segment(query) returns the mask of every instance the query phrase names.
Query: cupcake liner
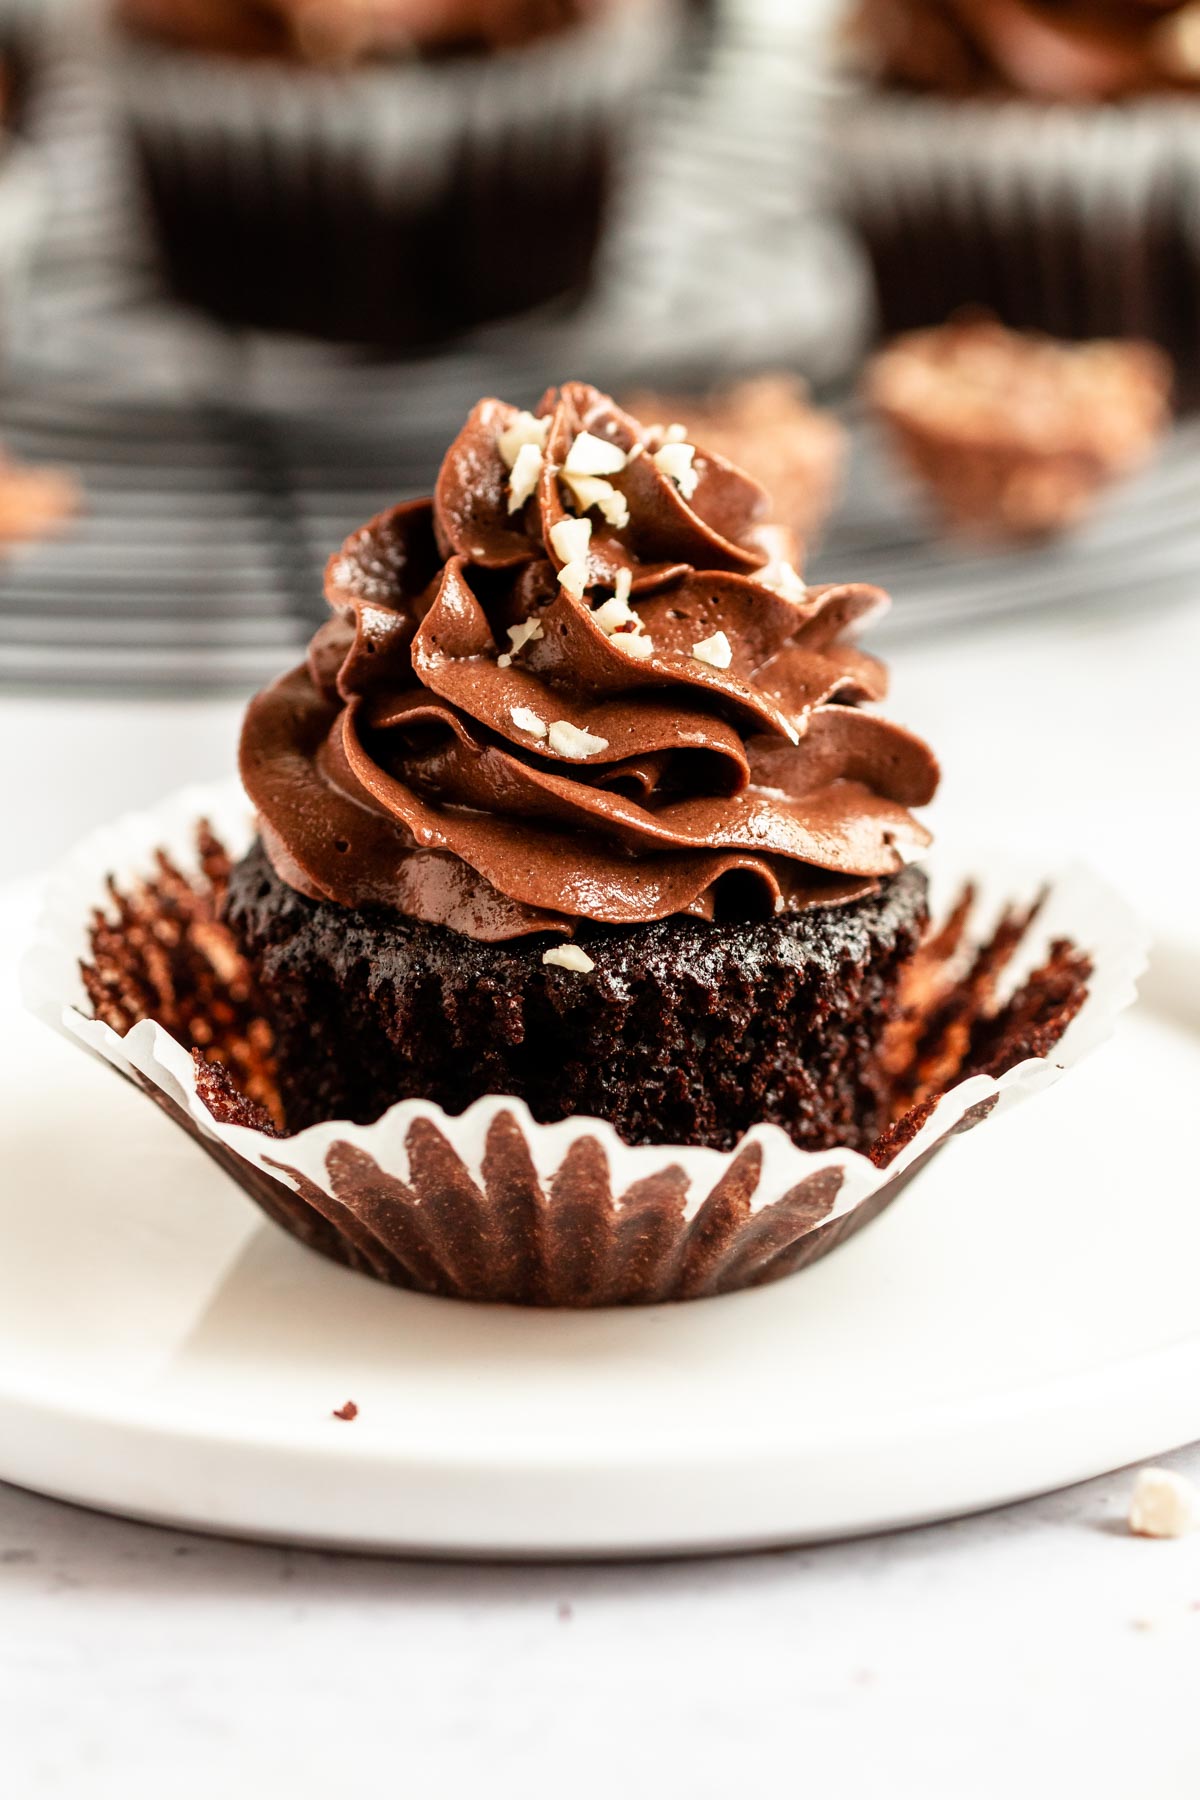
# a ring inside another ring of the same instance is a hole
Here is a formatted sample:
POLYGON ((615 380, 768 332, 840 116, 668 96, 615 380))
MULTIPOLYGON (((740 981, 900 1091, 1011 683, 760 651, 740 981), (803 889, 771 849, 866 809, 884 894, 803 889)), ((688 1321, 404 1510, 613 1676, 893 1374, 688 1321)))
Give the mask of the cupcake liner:
POLYGON ((180 293, 237 323, 396 346, 430 341, 561 295, 582 284, 594 253, 612 166, 630 107, 660 66, 677 19, 675 0, 625 0, 597 18, 513 50, 332 72, 180 50, 120 35, 112 49, 113 72, 123 110, 141 155, 170 279, 180 293))
POLYGON ((42 159, 28 132, 30 112, 41 80, 40 34, 37 20, 19 8, 0 24, 0 53, 8 78, 5 122, 0 128, 0 350, 7 358, 20 353, 34 265, 47 213, 49 190, 42 159))
MULTIPOLYGON (((605 1122, 584 1118, 538 1124, 522 1101, 502 1096, 483 1097, 457 1118, 426 1101, 402 1100, 370 1126, 334 1121, 282 1138, 239 1120, 251 1116, 244 1103, 209 1111, 212 1072, 159 1024, 145 1018, 122 1036, 91 1016, 81 975, 93 910, 110 908, 109 876, 121 890, 153 875, 160 849, 189 877, 197 871, 196 824, 205 818, 233 856, 241 855, 254 830, 244 798, 232 784, 184 790, 148 812, 128 816, 87 839, 50 878, 39 933, 21 968, 27 1004, 39 1017, 137 1084, 199 1143, 276 1222, 323 1254, 394 1285, 466 1299, 574 1307, 666 1301, 713 1295, 773 1280, 812 1263, 879 1214, 947 1139, 1053 1081, 1108 1035, 1145 962, 1145 936, 1122 901, 1082 868, 1057 876, 1008 973, 1013 986, 1025 979, 1054 939, 1069 935, 1092 961, 1087 996, 1050 1056, 1026 1058, 997 1076, 973 1074, 926 1107, 886 1168, 851 1150, 800 1151, 778 1127, 758 1124, 729 1152, 681 1146, 628 1146, 605 1122)), ((1030 880, 993 850, 969 860, 985 913, 1030 880)))
POLYGON ((1179 303, 1181 273, 1195 294, 1197 274, 1185 227, 1198 127, 1194 103, 1165 98, 1108 106, 1045 105, 1019 99, 963 100, 857 92, 842 99, 833 118, 842 207, 866 239, 875 267, 883 322, 888 331, 941 322, 956 306, 977 303, 992 308, 1007 323, 1068 337, 1139 336, 1155 338, 1187 365, 1197 364, 1200 340, 1195 311, 1179 303))

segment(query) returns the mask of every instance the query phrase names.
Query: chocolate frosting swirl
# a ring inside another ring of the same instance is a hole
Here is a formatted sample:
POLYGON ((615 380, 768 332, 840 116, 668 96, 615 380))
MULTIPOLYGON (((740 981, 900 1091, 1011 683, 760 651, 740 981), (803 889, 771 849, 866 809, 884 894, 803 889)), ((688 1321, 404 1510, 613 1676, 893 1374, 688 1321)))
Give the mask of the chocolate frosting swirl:
POLYGON ((534 416, 489 398, 476 406, 443 462, 433 498, 394 506, 354 534, 328 564, 326 594, 334 616, 313 638, 306 663, 255 698, 244 727, 240 766, 270 857, 282 878, 302 893, 352 906, 382 904, 484 941, 550 930, 569 935, 581 919, 624 926, 680 913, 761 917, 789 907, 845 901, 868 891, 929 839, 909 810, 933 797, 937 763, 921 740, 863 708, 885 692, 885 671, 846 639, 887 597, 861 584, 806 589, 788 561, 787 535, 764 523, 765 493, 730 463, 637 422, 590 386, 574 382, 546 394, 534 416))
POLYGON ((933 92, 970 93, 1002 90, 1050 100, 1091 101, 1196 85, 1200 80, 1200 42, 1194 0, 860 0, 858 34, 877 58, 882 77, 896 84, 933 92))

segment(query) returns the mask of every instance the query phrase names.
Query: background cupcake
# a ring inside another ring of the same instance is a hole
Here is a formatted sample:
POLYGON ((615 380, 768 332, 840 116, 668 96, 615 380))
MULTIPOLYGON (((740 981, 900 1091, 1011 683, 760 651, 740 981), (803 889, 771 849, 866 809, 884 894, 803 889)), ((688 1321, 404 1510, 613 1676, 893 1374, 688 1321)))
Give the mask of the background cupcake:
POLYGON ((112 23, 115 70, 171 282, 180 295, 231 322, 397 348, 414 346, 579 290, 589 271, 631 106, 658 69, 678 18, 674 0, 296 0, 194 0, 182 8, 152 0, 120 0, 112 23))
POLYGON ((39 74, 39 36, 35 19, 23 13, 0 21, 0 343, 6 352, 12 349, 26 308, 26 293, 45 215, 46 189, 39 159, 28 134, 28 121, 39 74))
POLYGON ((836 145, 846 211, 865 237, 873 261, 884 324, 889 330, 939 322, 960 303, 983 302, 1009 325, 1039 328, 1063 336, 1150 336, 1172 351, 1193 383, 1200 360, 1200 270, 1185 229, 1200 123, 1200 45, 1195 8, 1175 0, 1084 0, 1062 5, 1031 0, 860 0, 847 31, 863 80, 836 106, 836 145))

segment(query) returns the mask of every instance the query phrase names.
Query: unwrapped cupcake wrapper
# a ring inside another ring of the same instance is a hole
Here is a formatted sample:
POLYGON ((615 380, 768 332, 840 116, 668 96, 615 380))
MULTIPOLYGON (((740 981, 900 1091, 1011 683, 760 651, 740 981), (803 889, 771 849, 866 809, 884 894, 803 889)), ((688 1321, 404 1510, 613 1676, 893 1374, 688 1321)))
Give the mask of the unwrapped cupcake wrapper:
MULTIPOLYGON (((216 1119, 202 1097, 193 1055, 158 1024, 145 1018, 122 1037, 92 1016, 81 975, 94 910, 110 911, 109 876, 122 892, 153 876, 160 849, 191 879, 197 871, 196 826, 204 818, 233 857, 244 852, 254 829, 240 791, 223 786, 185 790, 151 811, 124 818, 83 842, 50 880, 38 937, 22 964, 26 1002, 43 1020, 135 1082, 203 1147, 275 1221, 318 1251, 394 1285, 463 1299, 574 1307, 667 1301, 719 1294, 774 1280, 814 1262, 880 1213, 947 1139, 1050 1083, 1108 1035, 1118 1012, 1130 1002, 1146 955, 1144 934, 1123 903, 1091 875, 1077 867, 1056 878, 1009 974, 1014 987, 1041 961, 1048 943, 1068 935, 1092 962, 1087 997, 1049 1057, 1025 1060, 997 1077, 975 1075, 949 1088, 885 1168, 849 1149, 803 1151, 778 1126, 758 1124, 729 1152, 685 1146, 629 1146, 605 1123, 585 1117, 539 1124, 520 1099, 486 1096, 457 1118, 422 1100, 400 1101, 372 1125, 326 1122, 289 1137, 216 1119)), ((992 851, 968 862, 985 913, 1031 883, 1028 872, 992 851)))
POLYGON ((832 119, 843 208, 865 237, 875 262, 884 325, 891 331, 940 322, 957 306, 974 302, 993 308, 1006 323, 1068 337, 1135 336, 1154 338, 1179 357, 1196 362, 1200 264, 1185 228, 1189 188, 1195 179, 1196 104, 1162 97, 1115 106, 1044 105, 1019 99, 954 99, 855 92, 841 101, 832 119))
POLYGON ((397 345, 421 342, 560 294, 581 281, 595 246, 612 165, 632 104, 660 68, 676 22, 676 0, 625 0, 590 20, 510 50, 330 71, 181 50, 121 36, 113 45, 113 69, 120 103, 141 152, 166 249, 168 270, 182 294, 242 322, 397 345))

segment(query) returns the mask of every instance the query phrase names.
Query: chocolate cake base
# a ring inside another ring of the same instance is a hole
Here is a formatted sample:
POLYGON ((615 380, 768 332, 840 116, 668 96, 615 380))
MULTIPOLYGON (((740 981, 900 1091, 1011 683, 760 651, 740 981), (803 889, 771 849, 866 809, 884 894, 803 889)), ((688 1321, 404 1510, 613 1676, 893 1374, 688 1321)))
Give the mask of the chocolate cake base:
POLYGON ((899 1003, 899 977, 927 922, 926 881, 919 869, 905 869, 864 900, 753 923, 714 923, 681 917, 621 930, 584 923, 575 938, 596 964, 587 975, 542 962, 549 937, 489 945, 377 908, 352 909, 306 899, 281 882, 258 843, 232 873, 224 915, 253 973, 259 1006, 274 1032, 279 1092, 288 1131, 338 1117, 369 1124, 398 1100, 421 1096, 456 1115, 485 1093, 520 1096, 540 1122, 582 1115, 606 1118, 628 1143, 681 1143, 728 1149, 757 1121, 778 1123, 802 1148, 870 1147, 888 1124, 891 1089, 879 1058, 882 1036, 899 1003))

